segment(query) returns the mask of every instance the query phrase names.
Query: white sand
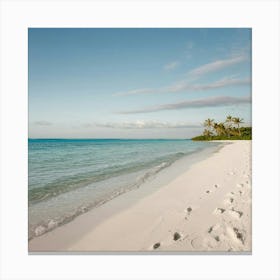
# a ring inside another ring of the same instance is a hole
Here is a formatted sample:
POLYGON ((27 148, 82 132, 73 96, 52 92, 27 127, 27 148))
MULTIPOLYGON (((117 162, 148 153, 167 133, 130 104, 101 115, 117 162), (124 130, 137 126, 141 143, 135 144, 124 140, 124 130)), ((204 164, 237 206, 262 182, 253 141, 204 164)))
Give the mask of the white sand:
POLYGON ((191 168, 153 193, 136 200, 131 199, 130 204, 124 207, 125 196, 114 200, 77 218, 71 222, 29 242, 29 251, 36 251, 182 251, 251 251, 251 141, 232 141, 218 152, 203 160, 191 166, 191 168), (159 245, 156 249, 153 248, 155 244, 159 245))

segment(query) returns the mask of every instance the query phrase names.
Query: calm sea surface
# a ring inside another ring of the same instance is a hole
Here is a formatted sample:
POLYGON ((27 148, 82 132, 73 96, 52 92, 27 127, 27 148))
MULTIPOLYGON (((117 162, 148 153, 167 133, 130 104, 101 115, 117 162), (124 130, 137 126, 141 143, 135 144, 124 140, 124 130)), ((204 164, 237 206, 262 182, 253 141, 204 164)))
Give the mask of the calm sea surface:
POLYGON ((180 158, 200 151, 217 143, 199 142, 194 142, 190 140, 131 140, 109 139, 29 139, 28 145, 29 149, 29 163, 28 174, 29 178, 28 191, 29 213, 29 238, 40 235, 60 225, 70 221, 79 215, 110 200, 119 195, 132 189, 140 187, 145 182, 152 179, 156 174, 180 158))

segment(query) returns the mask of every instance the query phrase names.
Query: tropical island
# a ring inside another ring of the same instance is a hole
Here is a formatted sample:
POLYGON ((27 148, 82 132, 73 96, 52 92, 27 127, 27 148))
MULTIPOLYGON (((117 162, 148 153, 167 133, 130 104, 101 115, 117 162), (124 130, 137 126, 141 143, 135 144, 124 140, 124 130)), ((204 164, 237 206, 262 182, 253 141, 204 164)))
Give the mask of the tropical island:
POLYGON ((200 141, 223 140, 251 140, 252 138, 252 127, 242 127, 241 124, 243 123, 243 119, 238 117, 233 117, 229 115, 224 122, 217 123, 212 119, 208 118, 208 119, 204 121, 203 125, 205 128, 202 135, 192 138, 193 141, 200 141))

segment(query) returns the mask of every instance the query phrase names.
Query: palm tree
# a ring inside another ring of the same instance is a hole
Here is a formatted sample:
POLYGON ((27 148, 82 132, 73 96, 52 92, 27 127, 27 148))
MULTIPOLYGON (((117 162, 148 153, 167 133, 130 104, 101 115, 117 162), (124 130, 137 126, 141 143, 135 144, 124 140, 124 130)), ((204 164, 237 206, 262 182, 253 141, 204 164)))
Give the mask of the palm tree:
POLYGON ((216 132, 218 135, 218 123, 214 122, 213 124, 213 128, 216 132))
POLYGON ((231 127, 232 126, 233 118, 231 115, 228 115, 226 119, 225 123, 227 123, 228 127, 231 127))
POLYGON ((240 124, 243 123, 243 119, 236 117, 234 118, 233 119, 233 123, 237 125, 237 127, 239 135, 239 137, 241 133, 240 132, 240 124))
POLYGON ((213 134, 210 130, 206 129, 204 129, 203 134, 206 138, 210 138, 213 134))
POLYGON ((213 126, 214 120, 213 119, 209 119, 208 117, 208 119, 204 121, 204 126, 208 128, 209 129, 211 129, 213 126))
POLYGON ((243 119, 238 117, 233 117, 230 115, 228 115, 225 121, 220 123, 214 122, 214 119, 209 119, 211 118, 206 119, 203 124, 204 128, 203 135, 204 137, 199 139, 209 140, 216 139, 225 139, 226 137, 230 139, 231 137, 234 139, 239 139, 241 136, 247 139, 251 137, 251 131, 249 127, 241 127, 241 123, 243 123, 243 119))
POLYGON ((226 134, 226 129, 224 125, 224 123, 215 123, 214 122, 213 127, 215 130, 218 136, 220 136, 226 134))
POLYGON ((224 125, 224 123, 219 123, 218 126, 219 135, 225 135, 226 133, 226 129, 224 125))
POLYGON ((225 122, 227 125, 226 130, 228 138, 229 137, 230 137, 232 129, 233 117, 230 115, 228 115, 225 122))
POLYGON ((239 132, 237 128, 233 127, 234 128, 231 128, 230 132, 232 136, 239 136, 239 132))

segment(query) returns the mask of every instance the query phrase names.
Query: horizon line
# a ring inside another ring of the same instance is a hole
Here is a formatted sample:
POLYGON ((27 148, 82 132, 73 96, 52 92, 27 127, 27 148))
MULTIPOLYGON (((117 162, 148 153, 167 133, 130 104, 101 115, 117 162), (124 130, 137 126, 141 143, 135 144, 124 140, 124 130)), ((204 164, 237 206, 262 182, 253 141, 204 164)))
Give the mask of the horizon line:
POLYGON ((58 137, 60 138, 53 137, 55 138, 37 138, 39 137, 33 138, 34 137, 30 138, 28 136, 28 140, 70 140, 68 139, 75 140, 189 140, 192 138, 64 138, 64 137, 62 138, 58 137))

